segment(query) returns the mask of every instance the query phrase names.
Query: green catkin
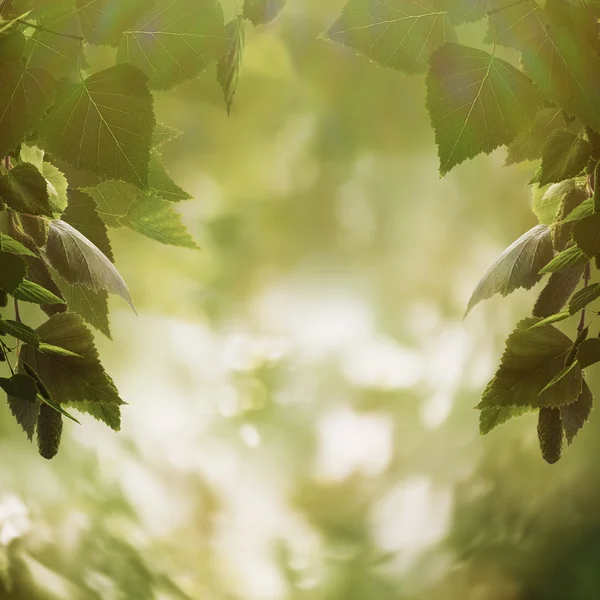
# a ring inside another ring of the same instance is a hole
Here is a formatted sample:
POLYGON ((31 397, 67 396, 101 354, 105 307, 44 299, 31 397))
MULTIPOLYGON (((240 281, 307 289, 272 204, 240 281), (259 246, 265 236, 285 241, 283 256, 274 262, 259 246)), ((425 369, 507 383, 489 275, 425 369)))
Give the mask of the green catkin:
POLYGON ((577 286, 583 274, 584 266, 577 266, 566 270, 554 273, 551 275, 546 285, 542 290, 539 295, 533 310, 533 316, 538 317, 545 318, 556 313, 560 312, 577 286))
POLYGON ((550 464, 554 464, 559 460, 561 456, 563 436, 563 428, 559 409, 555 408, 541 408, 539 412, 537 431, 539 443, 543 459, 550 464))
POLYGON ((37 424, 37 437, 39 454, 44 458, 50 460, 57 454, 60 444, 63 425, 62 415, 46 404, 41 404, 37 424))

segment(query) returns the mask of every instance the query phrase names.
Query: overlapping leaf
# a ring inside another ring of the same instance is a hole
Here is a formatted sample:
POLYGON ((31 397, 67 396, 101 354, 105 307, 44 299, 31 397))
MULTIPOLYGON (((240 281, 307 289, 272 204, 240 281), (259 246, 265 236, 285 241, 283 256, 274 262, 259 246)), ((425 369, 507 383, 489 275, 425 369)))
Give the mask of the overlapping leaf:
POLYGON ((591 412, 593 405, 593 395, 587 383, 584 381, 582 385, 582 390, 577 400, 573 403, 561 408, 561 418, 568 445, 571 444, 574 438, 587 421, 591 412))
POLYGON ((217 71, 218 80, 224 94, 228 114, 230 113, 232 104, 237 88, 240 72, 242 66, 246 35, 245 30, 246 25, 243 17, 239 17, 227 24, 226 31, 229 41, 229 48, 227 52, 218 62, 217 71))
POLYGON ((427 78, 427 106, 435 132, 442 175, 465 160, 483 152, 488 153, 500 146, 512 142, 519 132, 529 125, 539 104, 538 94, 529 79, 507 62, 480 50, 456 44, 448 44, 435 51, 431 58, 431 68, 427 78))
POLYGON ((489 4, 490 24, 486 39, 487 43, 495 43, 514 48, 521 49, 525 43, 532 39, 544 34, 547 21, 542 7, 534 0, 525 0, 518 2, 511 0, 492 0, 489 4))
POLYGON ((37 168, 28 163, 22 163, 10 170, 3 170, 0 179, 0 199, 7 205, 14 210, 34 215, 52 216, 52 210, 48 193, 47 182, 37 168))
POLYGON ((244 0, 243 13, 244 18, 248 19, 255 25, 265 24, 274 20, 284 8, 288 0, 244 0))
POLYGON ((555 131, 549 135, 543 150, 539 184, 543 185, 560 182, 578 175, 584 170, 592 154, 592 145, 580 134, 576 134, 568 129, 555 131))

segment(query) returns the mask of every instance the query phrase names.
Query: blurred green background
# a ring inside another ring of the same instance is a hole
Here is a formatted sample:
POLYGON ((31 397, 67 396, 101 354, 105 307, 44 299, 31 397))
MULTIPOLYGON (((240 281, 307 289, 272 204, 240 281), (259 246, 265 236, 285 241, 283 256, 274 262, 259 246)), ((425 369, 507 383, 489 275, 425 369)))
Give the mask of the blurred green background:
MULTIPOLYGON (((459 166, 440 180, 434 141, 424 106, 424 79, 398 75, 319 38, 341 9, 342 0, 299 0, 290 4, 276 23, 250 31, 244 67, 232 113, 228 119, 214 70, 158 99, 158 119, 184 133, 163 148, 172 176, 196 199, 181 206, 185 222, 203 247, 200 252, 164 247, 132 232, 112 232, 118 267, 129 284, 140 314, 137 318, 117 299, 112 303, 113 342, 96 337, 102 358, 129 405, 123 409, 123 431, 117 435, 85 416, 81 427, 68 422, 60 455, 50 463, 41 459, 5 409, 0 423, 3 464, 0 475, 0 598, 87 600, 575 600, 600 598, 600 433, 595 415, 557 465, 549 467, 538 454, 535 415, 526 415, 481 438, 478 433, 477 398, 495 369, 506 336, 516 321, 530 313, 535 291, 485 302, 461 321, 470 292, 495 255, 534 223, 527 184, 535 165, 503 167, 504 149, 459 166)), ((463 28, 463 37, 481 33, 478 25, 463 28)))

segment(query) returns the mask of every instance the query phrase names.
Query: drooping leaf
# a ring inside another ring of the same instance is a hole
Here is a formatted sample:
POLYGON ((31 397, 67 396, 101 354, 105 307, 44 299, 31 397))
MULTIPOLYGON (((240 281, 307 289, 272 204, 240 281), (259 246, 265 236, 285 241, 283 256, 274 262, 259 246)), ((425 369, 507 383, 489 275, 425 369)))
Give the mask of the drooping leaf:
POLYGON ((594 283, 583 288, 572 297, 569 303, 569 310, 571 314, 574 314, 595 300, 600 297, 600 283, 594 283))
POLYGON ((564 379, 570 375, 572 371, 576 369, 582 367, 575 360, 563 368, 549 383, 540 391, 538 395, 542 395, 551 388, 555 386, 564 379))
POLYGON ((467 308, 466 314, 479 302, 489 298, 498 293, 506 296, 518 288, 529 289, 542 278, 539 274, 540 269, 552 259, 553 253, 549 228, 544 225, 537 225, 511 244, 494 262, 487 271, 473 292, 467 308))
POLYGON ((0 179, 0 199, 12 209, 33 215, 44 215, 52 218, 52 211, 46 181, 36 167, 28 163, 22 163, 9 170, 4 170, 0 179))
POLYGON ((55 89, 53 77, 45 71, 36 67, 30 68, 20 60, 10 60, 5 62, 0 60, 0 130, 2 134, 0 138, 0 156, 4 156, 17 147, 39 124, 53 101, 55 89))
POLYGON ((226 31, 229 41, 229 48, 227 53, 219 59, 217 67, 217 74, 219 83, 223 91, 225 99, 228 115, 231 111, 231 107, 237 88, 240 72, 242 66, 246 35, 245 30, 246 25, 243 17, 239 17, 227 24, 226 31))
POLYGON ((46 254, 51 264, 68 283, 81 283, 95 291, 104 290, 120 296, 134 309, 133 302, 126 285, 119 273, 109 259, 91 242, 80 232, 64 221, 51 221, 46 250, 46 254))
MULTIPOLYGON (((551 324, 562 321, 573 315, 568 311, 565 311, 553 314, 552 314, 544 318, 540 321, 532 325, 531 329, 542 327, 546 325, 551 324)), ((540 317, 540 315, 535 314, 532 316, 540 317)))
POLYGON ((581 368, 586 368, 600 361, 600 339, 596 338, 589 338, 580 343, 577 350, 577 360, 581 368))
POLYGON ((36 255, 32 252, 25 246, 13 238, 5 234, 0 233, 0 251, 2 252, 24 256, 34 256, 36 255))
POLYGON ((34 347, 38 347, 40 342, 39 338, 34 330, 25 324, 16 321, 0 319, 0 331, 34 347))
POLYGON ((0 252, 0 288, 10 293, 14 291, 24 279, 27 273, 27 268, 23 258, 17 255, 5 252, 0 252))
POLYGON ((515 48, 520 50, 527 41, 544 34, 547 21, 545 14, 541 6, 534 0, 525 0, 518 2, 511 0, 492 0, 488 6, 490 23, 485 41, 515 48))
MULTIPOLYGON (((580 281, 583 274, 584 267, 580 265, 551 275, 548 282, 539 295, 533 310, 533 316, 536 317, 546 318, 559 312, 565 305, 580 281)), ((572 314, 567 312, 568 315, 572 314)))
POLYGON ((546 266, 541 269, 540 274, 559 272, 584 264, 589 261, 589 257, 577 246, 573 245, 555 256, 546 266))
POLYGON ((36 429, 38 441, 38 449, 41 456, 49 460, 57 454, 60 444, 63 426, 62 415, 43 402, 40 407, 36 429))
POLYGON ((580 135, 565 129, 551 133, 543 149, 541 172, 539 183, 541 185, 560 182, 578 175, 584 170, 590 158, 592 151, 591 144, 580 135))
POLYGON ((561 408, 561 419, 568 445, 572 442, 577 433, 580 431, 587 421, 591 412, 593 405, 593 395, 587 383, 583 381, 582 390, 577 400, 573 403, 561 408))
POLYGON ((579 220, 573 227, 573 239, 581 250, 583 250, 588 257, 593 258, 596 254, 600 252, 600 213, 595 213, 579 220))
POLYGON ((151 157, 149 176, 150 191, 161 198, 173 202, 177 202, 191 199, 191 196, 177 185, 171 178, 162 161, 160 154, 153 150, 151 157))
POLYGON ((117 56, 117 62, 128 62, 145 72, 153 89, 165 90, 199 75, 202 71, 227 51, 227 39, 224 28, 223 13, 218 0, 170 0, 150 5, 147 11, 122 34, 117 56))
POLYGON ((545 407, 540 409, 537 428, 540 447, 543 459, 550 464, 554 464, 560 459, 562 448, 563 429, 560 410, 556 408, 545 407))
POLYGON ((41 138, 47 150, 69 163, 76 169, 88 170, 101 177, 127 181, 137 186, 148 187, 148 164, 150 155, 152 132, 154 127, 153 101, 146 82, 146 78, 138 69, 126 64, 118 64, 95 74, 75 85, 67 85, 59 94, 40 130, 41 138))
POLYGON ((505 406, 501 407, 481 408, 480 415, 480 435, 486 435, 496 427, 515 417, 521 416, 523 414, 532 410, 530 407, 524 406, 505 406))
POLYGON ((383 66, 395 69, 407 74, 420 73, 426 70, 430 54, 444 43, 455 41, 456 37, 446 9, 437 6, 432 0, 419 2, 412 0, 396 0, 392 2, 379 0, 349 0, 344 7, 342 13, 327 32, 328 39, 345 45, 383 66))
POLYGON ((25 279, 19 285, 12 293, 13 297, 18 300, 38 304, 55 304, 64 305, 64 300, 41 286, 29 280, 25 279))
POLYGON ((26 434, 29 440, 32 440, 36 425, 40 407, 40 401, 32 402, 20 398, 16 396, 8 395, 7 398, 8 405, 17 422, 26 434))
POLYGON ((189 248, 197 248, 195 243, 181 222, 178 214, 174 211, 171 203, 154 195, 141 194, 132 186, 119 182, 108 181, 86 191, 96 200, 99 214, 109 226, 125 226, 162 243, 189 248))
MULTIPOLYGON (((68 405, 78 408, 88 403, 95 406, 111 407, 118 410, 119 405, 123 404, 112 381, 103 369, 94 346, 92 334, 83 324, 79 317, 68 313, 64 313, 52 317, 36 330, 42 342, 61 347, 80 356, 75 357, 44 353, 27 345, 22 348, 21 359, 32 367, 48 390, 54 401, 63 406, 68 405)), ((114 422, 109 424, 114 427, 114 422)))
POLYGON ((287 0, 244 0, 243 13, 243 17, 251 21, 253 25, 257 26, 262 24, 266 24, 272 22, 276 18, 286 5, 287 0))
POLYGON ((99 215, 93 198, 84 192, 79 190, 69 190, 68 195, 68 205, 62 217, 62 219, 71 225, 81 233, 97 247, 110 261, 114 263, 114 258, 110 241, 108 237, 106 226, 104 222, 99 215))
POLYGON ((111 335, 108 314, 108 296, 107 292, 103 290, 95 291, 82 284, 70 284, 64 281, 59 281, 59 285, 71 312, 79 315, 89 324, 111 339, 111 335))
POLYGON ((580 393, 582 378, 581 370, 578 365, 566 376, 553 386, 540 395, 540 393, 554 377, 562 371, 566 359, 573 345, 568 337, 552 325, 536 328, 531 327, 540 320, 533 318, 526 318, 518 323, 517 327, 508 337, 505 350, 498 370, 486 389, 478 408, 495 408, 508 406, 553 407, 560 407, 574 402, 580 393))
POLYGON ((18 373, 9 378, 0 377, 0 386, 8 395, 30 403, 35 403, 37 400, 37 394, 38 392, 35 380, 27 375, 18 373))
POLYGON ((549 186, 534 184, 532 187, 532 209, 541 224, 551 224, 555 221, 555 217, 559 206, 566 194, 575 189, 575 181, 570 179, 549 186))
POLYGON ((444 175, 458 164, 483 152, 488 153, 500 146, 512 142, 520 131, 529 125, 534 116, 539 103, 538 93, 529 79, 507 62, 480 50, 456 44, 447 44, 434 52, 431 58, 431 68, 427 77, 427 106, 435 133, 440 163, 440 173, 444 175))
POLYGON ((535 115, 534 119, 529 127, 521 131, 511 143, 507 146, 507 156, 505 164, 509 165, 527 160, 534 160, 542 157, 543 148, 549 135, 558 130, 563 129, 566 125, 562 110, 554 108, 541 108, 535 115))

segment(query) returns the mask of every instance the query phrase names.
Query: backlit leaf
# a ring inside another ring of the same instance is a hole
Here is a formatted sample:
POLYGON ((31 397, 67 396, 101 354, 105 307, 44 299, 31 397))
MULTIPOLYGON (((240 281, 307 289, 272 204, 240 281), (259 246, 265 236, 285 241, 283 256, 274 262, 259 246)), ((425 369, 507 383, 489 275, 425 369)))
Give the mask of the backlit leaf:
POLYGON ((287 0, 244 0, 243 13, 244 18, 250 20, 255 26, 268 23, 274 20, 285 7, 287 0))
POLYGON ((558 130, 549 135, 543 150, 541 172, 539 183, 541 185, 558 182, 578 176, 585 168, 590 158, 592 151, 591 144, 580 135, 568 130, 558 130))
POLYGON ((35 215, 43 215, 52 217, 52 211, 46 181, 36 167, 28 163, 22 163, 10 170, 4 170, 0 179, 0 198, 10 207, 17 211, 35 215))
POLYGON ((594 283, 583 288, 572 297, 569 303, 569 310, 571 314, 574 314, 595 300, 600 297, 600 283, 594 283))
POLYGON ((593 405, 593 395, 587 383, 583 381, 582 390, 577 400, 573 403, 561 408, 561 418, 568 445, 571 444, 575 436, 582 428, 587 421, 591 412, 593 405))
POLYGON ((239 17, 227 24, 226 31, 229 41, 229 48, 226 54, 218 60, 217 73, 219 83, 223 91, 225 99, 228 115, 230 113, 232 104, 237 88, 238 82, 243 60, 243 55, 245 47, 245 29, 246 25, 243 17, 239 17))
POLYGON ((23 280, 27 272, 27 268, 23 258, 17 255, 5 252, 0 252, 0 289, 4 290, 11 293, 16 289, 23 280))

